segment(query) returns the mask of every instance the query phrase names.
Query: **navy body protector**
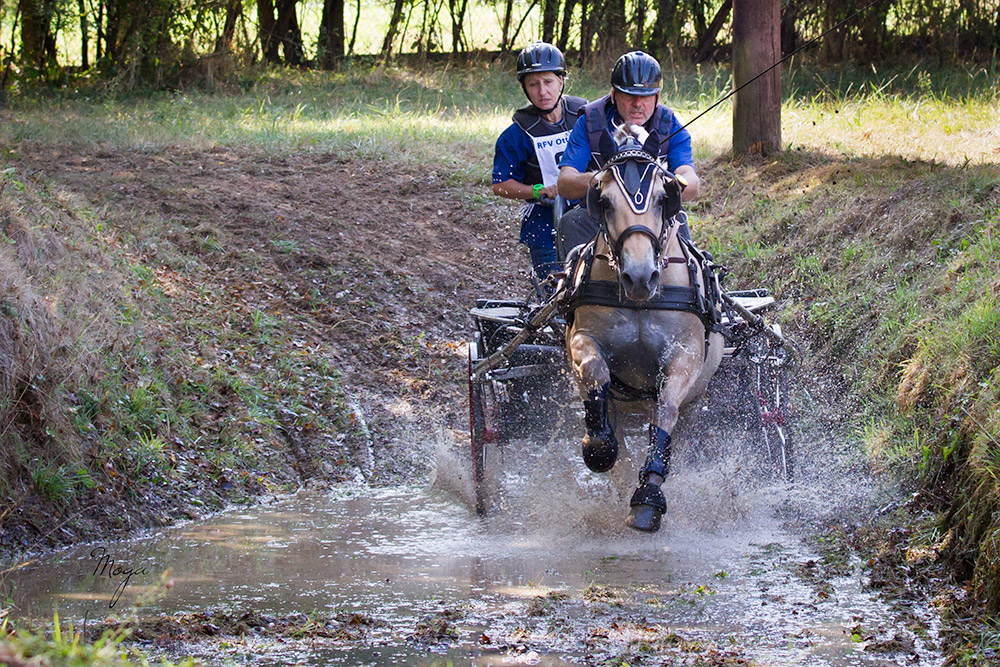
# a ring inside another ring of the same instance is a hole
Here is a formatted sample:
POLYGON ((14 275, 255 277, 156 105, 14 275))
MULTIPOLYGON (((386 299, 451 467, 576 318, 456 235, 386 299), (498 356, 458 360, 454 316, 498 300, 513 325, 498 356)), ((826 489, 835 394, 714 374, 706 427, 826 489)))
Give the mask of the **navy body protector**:
MULTIPOLYGON (((608 127, 607 112, 607 107, 611 102, 611 96, 607 95, 584 106, 582 111, 585 116, 588 136, 592 158, 599 167, 603 167, 616 148, 608 127)), ((662 104, 657 104, 649 125, 649 132, 664 140, 669 136, 673 121, 673 112, 662 104)), ((661 151, 667 147, 658 142, 661 151)), ((655 157, 665 157, 658 153, 655 157)))
MULTIPOLYGON (((533 105, 528 105, 517 110, 513 115, 513 121, 527 134, 534 139, 547 136, 568 133, 572 129, 587 103, 585 99, 579 97, 564 95, 560 102, 562 106, 563 114, 561 121, 555 125, 545 121, 533 105)), ((543 183, 543 177, 537 154, 533 150, 529 155, 527 162, 523 165, 524 175, 523 182, 528 184, 543 183)), ((561 156, 560 151, 554 158, 561 156)), ((554 161, 558 165, 558 158, 554 161)))

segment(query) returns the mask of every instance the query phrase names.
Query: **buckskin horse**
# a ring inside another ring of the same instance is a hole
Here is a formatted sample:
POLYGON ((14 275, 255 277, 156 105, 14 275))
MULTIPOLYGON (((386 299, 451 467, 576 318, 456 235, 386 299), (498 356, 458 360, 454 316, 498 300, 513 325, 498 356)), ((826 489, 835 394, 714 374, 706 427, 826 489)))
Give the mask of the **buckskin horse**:
POLYGON ((582 448, 585 464, 595 472, 609 472, 618 458, 619 443, 608 415, 609 400, 637 401, 649 419, 649 444, 636 489, 631 498, 628 525, 640 531, 656 532, 667 505, 660 486, 670 471, 671 432, 678 420, 680 408, 703 392, 723 357, 723 339, 717 327, 718 313, 712 290, 719 287, 711 271, 701 271, 707 263, 696 247, 678 237, 682 183, 641 144, 648 138, 643 129, 629 124, 615 131, 616 151, 596 175, 587 196, 587 209, 599 228, 590 245, 571 253, 566 341, 569 359, 583 400, 587 431, 582 448))

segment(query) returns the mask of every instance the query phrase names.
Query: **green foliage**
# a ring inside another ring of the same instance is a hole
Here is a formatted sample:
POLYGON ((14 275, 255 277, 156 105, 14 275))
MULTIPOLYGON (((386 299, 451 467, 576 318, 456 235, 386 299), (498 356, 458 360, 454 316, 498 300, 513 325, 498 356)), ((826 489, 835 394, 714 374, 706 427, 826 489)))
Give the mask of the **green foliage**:
MULTIPOLYGON (((21 665, 49 665, 53 667, 124 667, 135 665, 147 667, 151 664, 146 656, 133 649, 127 649, 123 644, 132 630, 106 630, 98 639, 91 641, 85 638, 68 622, 64 628, 56 612, 51 630, 14 627, 5 618, 0 625, 0 662, 21 665)), ((172 667, 175 663, 165 660, 155 663, 161 667, 172 667)), ((194 661, 189 658, 177 665, 194 666, 194 661)))
MULTIPOLYGON (((1000 551, 994 548, 993 536, 1000 533, 1000 280, 1000 167, 987 161, 977 164, 961 159, 944 164, 923 160, 895 160, 877 156, 810 154, 804 152, 790 183, 777 183, 750 197, 730 189, 728 206, 710 232, 718 254, 744 280, 755 273, 789 301, 787 318, 820 350, 833 357, 863 408, 855 423, 870 467, 895 474, 908 485, 933 487, 938 494, 954 488, 949 518, 955 556, 970 557, 978 592, 992 609, 1000 609, 1000 551), (756 212, 765 198, 774 223, 763 226, 756 212), (758 244, 770 250, 768 261, 760 261, 758 244), (836 180, 836 188, 816 185, 836 180), (795 218, 803 217, 810 222, 801 226, 795 218)), ((930 102, 957 114, 955 102, 935 92, 930 102)), ((750 164, 744 169, 776 170, 791 159, 785 154, 766 167, 750 164)), ((882 90, 885 114, 902 98, 888 99, 882 90)), ((886 116, 886 132, 899 130, 886 116)), ((878 104, 858 97, 858 107, 878 104)), ((963 122, 977 124, 975 111, 963 122)), ((929 80, 922 76, 917 83, 926 89, 929 80)), ((915 133, 911 145, 923 140, 915 133)))

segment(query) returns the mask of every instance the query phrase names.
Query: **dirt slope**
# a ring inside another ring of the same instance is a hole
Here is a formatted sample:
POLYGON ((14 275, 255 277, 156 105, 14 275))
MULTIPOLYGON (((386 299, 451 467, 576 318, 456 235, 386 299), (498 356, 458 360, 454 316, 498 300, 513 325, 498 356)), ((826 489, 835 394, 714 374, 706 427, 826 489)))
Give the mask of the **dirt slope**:
MULTIPOLYGON (((22 149, 18 172, 72 195, 111 228, 134 264, 148 268, 168 301, 174 320, 155 333, 190 351, 191 359, 212 358, 214 363, 239 367, 246 378, 259 378, 260 359, 246 359, 220 342, 227 327, 246 327, 253 318, 269 318, 290 334, 291 347, 269 351, 266 362, 281 366, 283 357, 319 352, 327 356, 342 388, 349 427, 338 451, 305 424, 289 437, 288 471, 302 482, 364 477, 371 483, 420 482, 430 470, 433 454, 425 444, 430 437, 464 449, 467 429, 465 340, 472 324, 466 312, 477 296, 508 295, 522 291, 529 262, 515 241, 517 212, 482 192, 452 177, 445 165, 417 168, 330 154, 302 154, 277 158, 252 151, 217 148, 203 151, 176 148, 118 152, 37 147, 22 149), (219 317, 214 323, 194 317, 194 299, 210 299, 219 317)), ((297 403, 310 400, 276 384, 254 389, 276 395, 282 407, 272 418, 283 424, 294 419, 297 403)), ((72 538, 71 532, 38 542, 40 530, 25 529, 14 542, 35 547, 72 538)), ((18 512, 31 526, 46 518, 44 503, 27 502, 18 512)), ((192 512, 175 508, 149 513, 147 524, 165 523, 192 512)), ((231 396, 211 419, 221 421, 243 397, 231 396)), ((16 532, 17 517, 10 517, 3 529, 16 532)), ((233 486, 222 474, 221 497, 233 486)), ((99 517, 86 525, 101 527, 99 517)))

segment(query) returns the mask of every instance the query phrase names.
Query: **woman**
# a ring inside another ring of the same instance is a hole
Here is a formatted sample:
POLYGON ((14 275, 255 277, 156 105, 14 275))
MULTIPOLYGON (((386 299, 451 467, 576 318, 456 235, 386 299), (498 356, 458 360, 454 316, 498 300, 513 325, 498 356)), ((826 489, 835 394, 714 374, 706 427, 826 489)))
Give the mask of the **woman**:
POLYGON ((537 42, 520 51, 517 60, 517 76, 530 103, 513 114, 513 123, 497 138, 493 171, 493 193, 499 196, 528 202, 521 221, 520 242, 528 246, 536 275, 543 280, 558 267, 554 239, 552 204, 556 195, 556 185, 559 174, 558 164, 570 133, 587 101, 578 97, 563 95, 566 73, 565 59, 559 49, 545 42, 537 42))

